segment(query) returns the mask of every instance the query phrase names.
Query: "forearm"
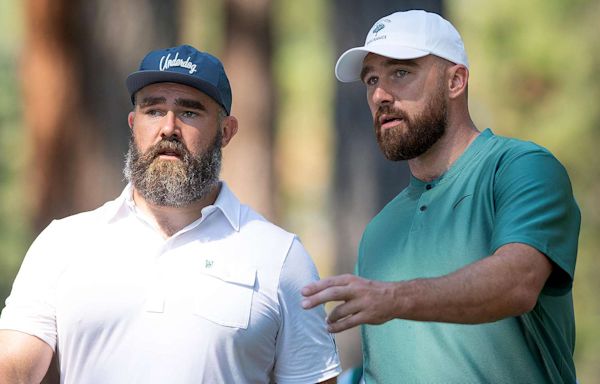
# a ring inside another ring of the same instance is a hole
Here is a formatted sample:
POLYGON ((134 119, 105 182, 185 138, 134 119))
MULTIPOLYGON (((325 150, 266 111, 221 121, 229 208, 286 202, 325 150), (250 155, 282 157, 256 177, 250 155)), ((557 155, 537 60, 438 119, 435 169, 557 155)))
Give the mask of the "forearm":
POLYGON ((14 365, 11 364, 11 362, 5 360, 5 358, 0 354, 0 383, 24 383, 28 382, 24 380, 15 369, 14 365))
POLYGON ((19 369, 22 365, 6 356, 4 354, 0 354, 0 383, 13 384, 18 384, 33 383, 34 381, 32 377, 30 377, 29 373, 19 369))
POLYGON ((550 261, 542 254, 530 246, 522 244, 509 244, 502 247, 491 256, 486 257, 455 272, 438 278, 427 278, 396 282, 385 282, 365 279, 354 275, 335 276, 310 284, 301 291, 305 298, 302 303, 303 308, 308 309, 330 301, 343 301, 328 314, 329 332, 339 332, 361 324, 380 324, 396 318, 412 320, 463 323, 477 323, 490 322, 507 317, 519 315, 532 309, 552 269, 550 261))
POLYGON ((542 254, 536 255, 527 250, 515 249, 521 245, 511 244, 506 249, 467 266, 451 274, 437 278, 419 279, 403 282, 393 283, 393 317, 413 320, 461 323, 479 323, 495 321, 507 317, 516 316, 529 311, 533 308, 543 285, 550 273, 551 266, 542 254))

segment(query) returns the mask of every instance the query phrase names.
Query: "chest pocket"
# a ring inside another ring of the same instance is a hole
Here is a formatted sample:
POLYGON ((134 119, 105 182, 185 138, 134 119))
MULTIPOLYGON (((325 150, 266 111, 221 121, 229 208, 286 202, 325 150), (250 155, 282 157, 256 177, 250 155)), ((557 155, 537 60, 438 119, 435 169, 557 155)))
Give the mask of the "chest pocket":
POLYGON ((201 277, 202 281, 201 288, 197 293, 195 313, 208 320, 224 326, 244 329, 248 327, 256 277, 256 268, 242 266, 228 265, 217 268, 205 269, 201 277))

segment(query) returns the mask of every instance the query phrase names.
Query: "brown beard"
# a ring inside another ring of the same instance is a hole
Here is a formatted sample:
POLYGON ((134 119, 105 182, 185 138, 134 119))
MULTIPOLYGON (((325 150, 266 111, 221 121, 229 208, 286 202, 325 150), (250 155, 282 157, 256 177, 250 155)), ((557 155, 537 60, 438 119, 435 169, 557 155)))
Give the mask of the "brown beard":
POLYGON ((126 180, 131 183, 144 199, 159 206, 180 207, 186 206, 207 196, 218 183, 222 157, 221 153, 222 135, 219 130, 214 140, 205 151, 195 156, 175 137, 164 139, 151 147, 144 153, 140 152, 134 137, 131 138, 125 164, 124 173, 126 180), (178 155, 180 160, 163 160, 159 157, 166 149, 178 155))
POLYGON ((422 113, 410 117, 403 111, 392 107, 388 105, 381 106, 377 111, 374 121, 374 127, 377 141, 385 157, 389 160, 394 161, 409 160, 418 157, 428 150, 444 135, 447 124, 447 101, 444 95, 442 84, 438 84, 435 93, 432 95, 422 113), (379 117, 383 114, 390 114, 398 117, 402 119, 402 123, 406 125, 404 132, 402 126, 395 126, 382 131, 379 117))

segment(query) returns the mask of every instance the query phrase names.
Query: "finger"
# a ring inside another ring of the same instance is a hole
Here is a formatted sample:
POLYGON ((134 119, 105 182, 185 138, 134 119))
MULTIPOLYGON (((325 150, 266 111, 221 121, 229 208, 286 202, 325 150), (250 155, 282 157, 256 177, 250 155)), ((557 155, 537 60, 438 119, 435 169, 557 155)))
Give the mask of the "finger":
POLYGON ((323 280, 316 281, 306 286, 301 290, 301 294, 305 296, 310 296, 316 293, 333 286, 341 285, 345 285, 349 282, 349 277, 354 275, 340 275, 338 276, 334 276, 322 279, 323 280))
POLYGON ((323 304, 330 301, 345 301, 351 298, 351 294, 350 289, 346 286, 331 286, 320 291, 312 295, 308 296, 303 300, 302 300, 301 304, 304 309, 310 309, 318 305, 323 304))
POLYGON ((339 321, 351 315, 358 313, 361 309, 356 300, 351 300, 337 306, 331 311, 327 317, 327 323, 334 323, 339 321))
POLYGON ((345 318, 334 323, 328 324, 327 330, 331 333, 338 333, 357 326, 363 324, 362 317, 361 313, 359 313, 354 315, 348 316, 345 318))

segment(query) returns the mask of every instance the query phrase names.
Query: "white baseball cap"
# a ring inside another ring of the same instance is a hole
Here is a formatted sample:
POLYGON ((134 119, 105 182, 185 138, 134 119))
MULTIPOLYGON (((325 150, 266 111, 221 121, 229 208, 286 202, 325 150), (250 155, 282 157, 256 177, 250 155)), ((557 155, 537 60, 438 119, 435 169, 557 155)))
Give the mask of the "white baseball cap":
POLYGON ((343 53, 338 60, 335 67, 336 78, 343 82, 350 82, 360 80, 363 60, 369 52, 395 59, 412 59, 422 57, 431 54, 445 59, 457 64, 462 64, 468 68, 468 62, 463 42, 457 30, 446 20, 439 15, 421 10, 412 10, 403 12, 397 12, 382 18, 374 24, 367 35, 364 46, 352 48, 343 53))

